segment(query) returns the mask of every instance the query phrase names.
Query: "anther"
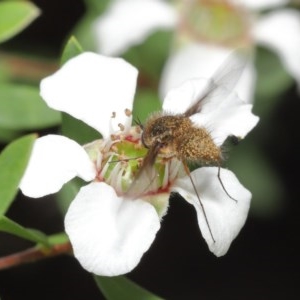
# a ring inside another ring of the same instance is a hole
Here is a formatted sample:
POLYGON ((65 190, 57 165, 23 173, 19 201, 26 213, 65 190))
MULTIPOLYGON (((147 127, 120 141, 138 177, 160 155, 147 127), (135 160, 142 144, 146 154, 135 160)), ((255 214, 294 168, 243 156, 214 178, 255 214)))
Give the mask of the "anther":
POLYGON ((123 130, 124 132, 125 126, 123 124, 119 123, 118 126, 122 132, 123 130))
POLYGON ((114 134, 111 134, 110 137, 112 141, 114 141, 118 139, 118 136, 114 134))
POLYGON ((130 109, 126 108, 125 110, 125 114, 128 118, 129 117, 132 115, 132 111, 130 109))

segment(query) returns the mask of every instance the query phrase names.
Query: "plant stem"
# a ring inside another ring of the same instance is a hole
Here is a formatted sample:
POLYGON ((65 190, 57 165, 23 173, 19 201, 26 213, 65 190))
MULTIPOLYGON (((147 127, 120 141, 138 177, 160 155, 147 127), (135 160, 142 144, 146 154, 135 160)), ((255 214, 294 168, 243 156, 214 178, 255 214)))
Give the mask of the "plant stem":
POLYGON ((72 248, 70 242, 66 242, 68 243, 58 244, 54 245, 49 248, 35 247, 10 255, 0 258, 0 270, 2 270, 21 265, 27 263, 35 262, 44 259, 64 254, 72 254, 72 248))

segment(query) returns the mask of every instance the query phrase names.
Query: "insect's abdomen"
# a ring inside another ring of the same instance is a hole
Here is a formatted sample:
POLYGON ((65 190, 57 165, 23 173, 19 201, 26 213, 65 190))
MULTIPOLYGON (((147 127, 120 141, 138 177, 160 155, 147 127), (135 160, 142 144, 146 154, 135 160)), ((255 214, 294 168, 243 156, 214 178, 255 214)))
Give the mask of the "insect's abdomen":
POLYGON ((216 146, 208 132, 203 128, 199 128, 191 126, 188 131, 183 134, 182 137, 177 139, 178 143, 177 144, 177 150, 179 158, 184 160, 198 162, 204 164, 217 164, 221 161, 222 157, 221 149, 217 146, 216 146))

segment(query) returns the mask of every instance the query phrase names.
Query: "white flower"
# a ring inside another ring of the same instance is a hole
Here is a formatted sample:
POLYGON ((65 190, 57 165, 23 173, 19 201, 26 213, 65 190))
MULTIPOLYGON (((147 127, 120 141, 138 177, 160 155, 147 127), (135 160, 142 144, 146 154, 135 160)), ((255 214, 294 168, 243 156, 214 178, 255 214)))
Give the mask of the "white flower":
MULTIPOLYGON (((163 72, 160 87, 161 96, 165 96, 170 89, 179 85, 187 79, 194 77, 209 78, 218 65, 222 62, 231 50, 241 46, 252 47, 256 44, 268 47, 278 55, 287 71, 293 76, 300 87, 300 14, 296 9, 279 8, 259 16, 259 10, 275 8, 287 4, 289 0, 227 0, 215 2, 191 0, 187 1, 179 0, 174 3, 180 4, 176 6, 167 1, 159 0, 149 0, 145 1, 133 0, 113 0, 106 12, 95 21, 94 29, 99 53, 110 55, 120 55, 134 45, 141 43, 151 34, 159 29, 175 28, 175 38, 185 39, 185 46, 180 48, 173 52, 166 64, 163 72), (220 26, 218 22, 224 22, 221 32, 225 37, 209 36, 210 29, 214 32, 214 26, 220 26), (216 5, 224 13, 221 18, 215 20, 211 9, 216 5), (194 10, 199 24, 190 24, 190 28, 185 29, 186 23, 193 22, 194 10), (184 15, 189 5, 194 5, 187 16, 184 15), (198 36, 192 31, 200 31, 198 36), (196 5, 203 5, 199 10, 196 5), (208 15, 204 14, 208 8, 208 15), (200 18, 200 11, 204 17, 200 18), (225 35, 229 29, 229 36, 225 35), (228 22, 223 20, 228 17, 228 22), (232 35, 236 32, 237 36, 232 35)), ((256 79, 256 75, 253 63, 250 62, 237 87, 237 92, 241 99, 249 103, 253 101, 253 89, 256 79)))
MULTIPOLYGON (((137 70, 122 59, 110 58, 91 53, 84 53, 69 61, 53 75, 43 80, 41 84, 41 95, 50 107, 68 113, 90 125, 101 133, 103 138, 83 147, 68 138, 57 135, 47 135, 36 140, 30 161, 20 186, 23 193, 31 197, 39 197, 56 192, 68 181, 76 176, 91 182, 82 187, 68 209, 65 219, 65 228, 72 244, 75 256, 85 269, 98 275, 113 276, 130 272, 139 262, 144 253, 149 249, 160 227, 161 218, 166 212, 170 191, 177 191, 196 209, 201 232, 211 251, 217 256, 224 255, 246 220, 251 196, 250 192, 244 188, 230 171, 221 168, 221 178, 226 189, 238 202, 233 201, 226 194, 217 177, 218 167, 206 167, 195 170, 191 174, 205 209, 208 221, 206 222, 198 199, 188 176, 182 176, 181 164, 176 158, 164 159, 157 158, 159 179, 147 181, 139 181, 142 187, 136 194, 136 199, 128 199, 125 193, 139 167, 139 162, 148 150, 141 143, 141 134, 136 127, 131 127, 131 109, 136 86, 137 70), (126 160, 132 148, 137 151, 130 160, 126 160), (208 223, 213 234, 214 242, 208 228, 208 223), (136 153, 142 153, 137 159, 136 153)), ((243 103, 234 93, 216 106, 215 102, 204 104, 202 113, 192 117, 197 126, 210 126, 214 142, 220 146, 228 135, 236 135, 242 138, 255 126, 258 120, 251 112, 252 105, 243 103)), ((191 105, 200 91, 201 81, 195 79, 169 92, 162 109, 170 113, 182 112, 191 105), (180 108, 175 104, 182 96, 180 108)))

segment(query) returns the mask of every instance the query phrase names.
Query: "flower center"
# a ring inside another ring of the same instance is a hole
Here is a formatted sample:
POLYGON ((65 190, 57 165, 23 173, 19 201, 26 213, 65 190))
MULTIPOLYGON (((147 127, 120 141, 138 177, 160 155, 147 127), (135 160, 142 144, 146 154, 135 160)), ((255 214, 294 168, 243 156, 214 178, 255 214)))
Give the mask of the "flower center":
POLYGON ((86 150, 95 164, 97 169, 97 180, 106 182, 114 188, 118 195, 127 195, 134 198, 169 192, 169 188, 177 177, 183 173, 182 168, 182 163, 174 157, 168 158, 158 155, 155 159, 154 163, 146 165, 145 160, 150 149, 145 148, 141 141, 141 129, 137 126, 133 126, 126 135, 121 131, 115 134, 109 140, 98 140, 85 146, 86 150))
POLYGON ((231 3, 227 0, 191 0, 189 1, 183 1, 181 9, 182 20, 180 30, 185 38, 206 42, 221 44, 227 46, 245 46, 250 42, 249 35, 250 20, 249 15, 245 10, 238 6, 231 3))

